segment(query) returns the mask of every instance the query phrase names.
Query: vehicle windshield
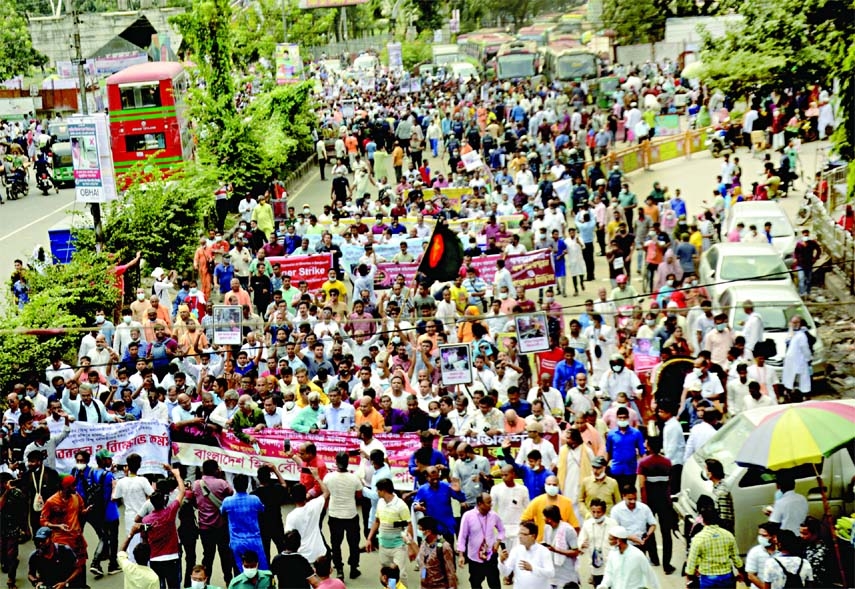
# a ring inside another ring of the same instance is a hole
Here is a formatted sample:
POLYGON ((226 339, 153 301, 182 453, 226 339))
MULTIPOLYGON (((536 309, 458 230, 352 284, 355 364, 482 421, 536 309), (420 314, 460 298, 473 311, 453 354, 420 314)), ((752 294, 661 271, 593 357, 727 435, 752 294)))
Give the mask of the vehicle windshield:
POLYGON ((596 77, 598 69, 597 66, 597 60, 595 56, 582 54, 564 56, 558 57, 557 64, 558 75, 560 79, 564 80, 587 79, 596 77))
POLYGON ((698 463, 703 469, 705 460, 710 458, 718 460, 724 468, 726 475, 731 474, 736 466, 735 461, 736 455, 749 435, 755 428, 755 424, 742 415, 731 419, 702 446, 696 450, 693 456, 698 463))
MULTIPOLYGON (((814 323, 812 318, 804 305, 800 302, 794 302, 787 306, 758 302, 755 301, 754 311, 759 313, 763 321, 763 326, 765 331, 774 332, 781 332, 789 330, 789 323, 794 315, 799 315, 804 319, 809 329, 814 329, 814 323)), ((733 319, 733 325, 741 327, 744 323, 746 315, 741 306, 737 306, 734 310, 733 319)))
POLYGON ((438 54, 434 57, 434 61, 435 65, 444 65, 452 63, 461 62, 460 55, 456 53, 449 53, 445 54, 438 54))
POLYGON ((531 77, 536 74, 534 66, 535 56, 531 54, 510 54, 497 57, 498 73, 498 79, 522 78, 531 77))
POLYGON ((794 235, 794 230, 788 219, 781 217, 774 217, 770 218, 766 217, 740 217, 738 220, 744 223, 746 230, 752 225, 756 226, 758 232, 763 232, 765 222, 772 222, 771 232, 773 238, 780 237, 790 237, 794 235))
POLYGON ((782 280, 787 278, 787 269, 779 254, 770 254, 768 255, 746 256, 731 256, 723 257, 720 264, 720 275, 716 277, 719 281, 738 280, 782 280))

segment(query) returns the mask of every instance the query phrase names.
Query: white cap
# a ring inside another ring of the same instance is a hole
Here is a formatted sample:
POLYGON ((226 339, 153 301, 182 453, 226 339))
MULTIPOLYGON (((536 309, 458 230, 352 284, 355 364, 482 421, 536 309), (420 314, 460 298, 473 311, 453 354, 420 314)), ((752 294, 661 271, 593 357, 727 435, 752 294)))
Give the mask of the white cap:
POLYGON ((152 272, 150 276, 156 280, 159 280, 165 273, 164 269, 160 267, 156 267, 152 272))
POLYGON ((629 535, 628 531, 622 526, 612 526, 608 531, 609 536, 620 539, 627 539, 629 535))

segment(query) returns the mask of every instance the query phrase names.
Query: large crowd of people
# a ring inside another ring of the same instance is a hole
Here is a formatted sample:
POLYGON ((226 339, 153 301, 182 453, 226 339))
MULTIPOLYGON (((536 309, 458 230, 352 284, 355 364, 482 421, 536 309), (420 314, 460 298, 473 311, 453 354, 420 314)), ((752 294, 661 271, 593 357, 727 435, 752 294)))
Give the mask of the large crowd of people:
MULTIPOLYGON (((697 272, 699 256, 716 241, 772 241, 758 226, 721 235, 722 215, 742 196, 739 158, 724 158, 713 201, 703 210, 689 211, 679 191, 656 185, 649 195, 636 195, 619 167, 604 163, 621 127, 638 137, 656 94, 674 78, 644 66, 620 90, 611 109, 590 108, 583 83, 561 92, 541 85, 428 80, 420 93, 399 93, 401 80, 378 74, 370 86, 321 71, 327 107, 321 113, 316 145, 322 179, 330 168, 330 201, 321 207, 285 207, 276 193, 235 195, 238 222, 226 233, 223 206, 219 223, 199 239, 192 275, 154 269, 152 287, 139 287, 118 318, 99 310, 74 357, 47 357, 45 371, 23 380, 8 394, 0 432, 0 536, 4 571, 16 586, 19 545, 33 538, 27 578, 38 587, 86 587, 88 573, 96 578, 124 571, 127 587, 206 587, 217 558, 228 587, 343 587, 345 556, 351 580, 360 576, 361 551, 379 553, 383 587, 456 588, 465 569, 472 587, 500 588, 503 579, 517 587, 657 587, 653 566, 670 575, 683 563, 671 550, 676 521, 670 497, 679 491, 682 466, 728 419, 747 409, 776 404, 794 391, 796 375, 809 374, 811 347, 802 318, 794 317, 783 382, 767 363, 762 317, 744 300, 745 324, 731 325, 727 314, 716 314, 697 272), (116 466, 110 451, 78 452, 71 473, 57 473, 55 451, 75 422, 105 423, 153 420, 166 424, 174 441, 211 444, 228 431, 250 446, 267 429, 353 434, 358 456, 340 452, 330 467, 310 440, 285 453, 300 468, 299 481, 285 481, 277 465, 264 462, 255 476, 224 474, 215 460, 195 467, 165 465, 161 476, 138 476, 142 457, 132 453, 116 466), (410 250, 407 237, 428 241, 435 223, 454 223, 464 249, 464 263, 450 283, 397 278, 388 290, 375 284, 379 262, 417 263, 424 252, 410 250), (554 286, 528 292, 516 286, 499 258, 493 282, 485 281, 472 261, 484 254, 503 256, 549 248, 556 278, 554 286), (634 340, 654 341, 661 358, 689 357, 683 385, 654 399, 632 351, 634 340), (545 311, 552 371, 519 350, 512 316, 545 311), (332 266, 322 287, 314 291, 267 258, 331 253, 332 266), (445 343, 472 344, 471 385, 443 385, 438 350, 445 343), (402 493, 378 434, 416 434, 408 469, 413 484, 402 493), (214 303, 241 307, 241 345, 215 345, 214 303), (573 295, 591 292, 580 312, 558 300, 573 295), (344 262, 344 245, 365 248, 354 267, 344 262), (82 533, 88 523, 100 541, 91 554, 82 533), (401 247, 388 261, 373 251, 379 244, 401 247), (448 188, 471 188, 457 203, 442 194, 448 188), (492 452, 484 452, 483 438, 505 440, 492 452), (296 505, 283 522, 280 511, 287 502, 296 505), (554 185, 565 179, 573 186, 559 194, 554 185), (519 228, 507 229, 506 216, 516 216, 519 228), (481 164, 467 165, 472 151, 481 155, 481 164), (345 117, 343 103, 359 105, 345 117)), ((778 481, 781 495, 744 567, 733 538, 734 515, 720 462, 705 462, 716 490, 699 512, 683 572, 702 587, 733 587, 737 578, 777 589, 792 572, 822 585, 831 574, 817 529, 785 476, 778 481)), ((796 265, 808 287, 817 249, 809 236, 797 246, 796 265)), ((231 198, 225 185, 216 197, 231 198)))

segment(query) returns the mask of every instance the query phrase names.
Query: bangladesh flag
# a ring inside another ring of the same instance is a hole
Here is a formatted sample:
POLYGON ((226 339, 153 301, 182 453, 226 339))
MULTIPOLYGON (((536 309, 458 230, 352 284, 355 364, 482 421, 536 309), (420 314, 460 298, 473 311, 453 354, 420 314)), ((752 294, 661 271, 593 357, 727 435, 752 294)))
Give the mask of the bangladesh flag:
POLYGON ((427 249, 418 268, 418 272, 429 285, 435 282, 442 282, 453 280, 459 272, 463 259, 463 248, 457 236, 445 223, 438 221, 433 234, 429 241, 427 249))

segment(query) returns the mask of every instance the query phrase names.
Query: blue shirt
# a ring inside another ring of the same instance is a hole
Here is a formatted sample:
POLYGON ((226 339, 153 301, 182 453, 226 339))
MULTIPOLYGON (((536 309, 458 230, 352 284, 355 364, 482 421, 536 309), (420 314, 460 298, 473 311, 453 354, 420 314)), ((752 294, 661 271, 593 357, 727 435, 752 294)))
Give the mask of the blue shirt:
POLYGON ((230 283, 234 275, 234 267, 230 264, 227 266, 221 263, 215 266, 214 275, 219 285, 220 293, 224 294, 229 291, 231 287, 230 283))
POLYGON ((337 409, 330 404, 324 408, 324 413, 326 420, 326 427, 327 431, 338 432, 348 432, 351 428, 355 427, 355 411, 352 405, 342 402, 337 409))
POLYGON ((573 363, 569 365, 565 359, 557 363, 553 379, 552 387, 556 389, 566 398, 566 392, 568 389, 576 386, 576 376, 581 373, 588 374, 583 364, 574 358, 573 363))
POLYGON ((231 537, 245 537, 260 538, 260 530, 257 517, 264 512, 264 507, 259 497, 245 493, 236 492, 235 494, 227 497, 222 501, 220 511, 228 516, 229 529, 231 537))
MULTIPOLYGON (((444 454, 437 450, 433 449, 428 466, 434 466, 441 465, 448 468, 448 462, 444 454)), ((408 463, 408 469, 410 474, 416 479, 414 482, 414 488, 418 488, 419 484, 417 475, 418 471, 416 465, 417 464, 416 457, 416 452, 412 453, 408 463)))
POLYGON ((609 431, 606 437, 606 450, 611 459, 609 464, 611 475, 635 475, 637 471, 637 456, 645 454, 643 435, 637 428, 628 427, 625 433, 618 428, 609 431))
POLYGON ((448 483, 441 480, 435 490, 428 484, 421 485, 416 493, 414 500, 420 502, 425 508, 425 515, 431 516, 437 521, 440 534, 454 534, 456 527, 454 515, 452 509, 451 499, 455 499, 460 502, 465 502, 465 495, 460 491, 454 491, 448 483))
POLYGON ((581 221, 581 216, 577 216, 576 221, 576 225, 583 243, 593 243, 596 223, 593 219, 593 215, 589 213, 591 216, 588 222, 581 221))
POLYGON ((530 403, 524 399, 520 399, 516 404, 511 403, 510 401, 501 406, 500 409, 503 413, 509 409, 513 409, 519 418, 525 418, 531 415, 532 411, 532 407, 530 403))
POLYGON ((670 202, 671 207, 674 212, 678 217, 682 215, 685 216, 687 212, 685 201, 679 198, 673 198, 670 202))
POLYGON ((524 486, 528 489, 530 499, 533 499, 545 493, 545 480, 554 474, 552 471, 543 467, 537 471, 524 464, 517 464, 509 452, 503 454, 503 457, 506 463, 514 467, 516 474, 523 480, 524 486))

